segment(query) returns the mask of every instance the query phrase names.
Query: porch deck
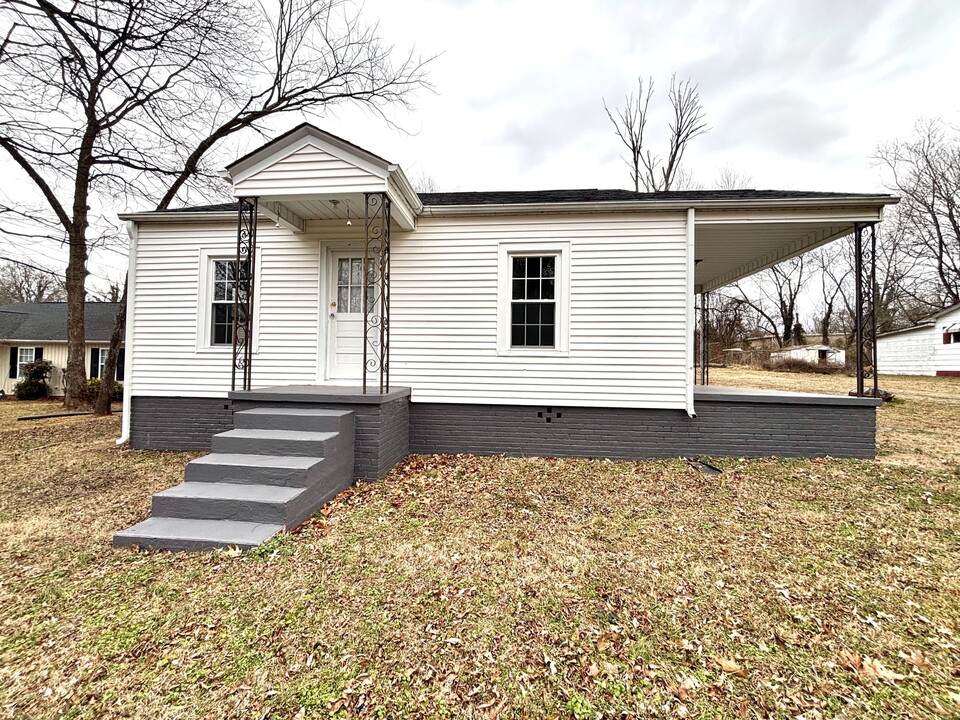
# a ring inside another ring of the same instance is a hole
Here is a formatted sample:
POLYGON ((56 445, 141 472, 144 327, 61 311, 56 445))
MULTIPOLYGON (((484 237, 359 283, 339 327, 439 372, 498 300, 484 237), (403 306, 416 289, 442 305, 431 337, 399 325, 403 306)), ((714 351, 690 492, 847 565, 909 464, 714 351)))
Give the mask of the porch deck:
POLYGON ((708 402, 723 402, 800 405, 812 405, 842 407, 879 407, 883 402, 876 398, 780 391, 765 389, 712 385, 697 385, 694 390, 695 403, 708 402))
POLYGON ((380 404, 410 396, 412 390, 408 387, 394 387, 387 392, 381 393, 375 388, 364 393, 361 385, 288 385, 258 388, 230 392, 228 396, 231 400, 260 402, 269 401, 315 403, 374 404, 380 404))

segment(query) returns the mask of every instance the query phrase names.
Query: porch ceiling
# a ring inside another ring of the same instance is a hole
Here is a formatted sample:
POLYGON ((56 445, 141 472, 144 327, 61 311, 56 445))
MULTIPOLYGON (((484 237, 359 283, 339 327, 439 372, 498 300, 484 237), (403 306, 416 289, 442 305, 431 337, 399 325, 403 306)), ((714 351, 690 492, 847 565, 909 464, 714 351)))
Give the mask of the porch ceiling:
POLYGON ((852 233, 856 222, 877 222, 881 219, 882 205, 839 208, 808 208, 801 211, 770 210, 747 213, 737 212, 697 211, 695 218, 695 254, 696 266, 694 280, 696 292, 712 291, 754 274, 790 258, 803 254, 832 241, 852 233))

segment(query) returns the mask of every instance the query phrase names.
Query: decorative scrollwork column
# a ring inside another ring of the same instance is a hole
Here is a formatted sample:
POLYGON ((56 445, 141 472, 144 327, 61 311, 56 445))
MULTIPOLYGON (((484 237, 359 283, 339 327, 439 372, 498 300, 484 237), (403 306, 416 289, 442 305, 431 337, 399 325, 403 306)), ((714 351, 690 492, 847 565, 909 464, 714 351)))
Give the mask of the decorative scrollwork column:
POLYGON ((257 228, 258 198, 239 198, 237 246, 236 258, 234 268, 234 298, 232 331, 233 357, 231 381, 232 389, 237 390, 239 370, 241 389, 250 390, 251 386, 254 309, 256 241, 257 228))
POLYGON ((379 393, 389 392, 390 233, 391 203, 386 193, 365 193, 364 210, 365 234, 363 267, 366 275, 363 290, 364 325, 363 330, 363 394, 367 393, 375 374, 379 393))
POLYGON ((855 266, 856 352, 857 396, 878 397, 876 326, 876 223, 857 223, 854 227, 855 253, 855 266))
POLYGON ((700 385, 709 385, 709 322, 710 296, 708 292, 702 292, 700 306, 700 332, 699 337, 700 385))

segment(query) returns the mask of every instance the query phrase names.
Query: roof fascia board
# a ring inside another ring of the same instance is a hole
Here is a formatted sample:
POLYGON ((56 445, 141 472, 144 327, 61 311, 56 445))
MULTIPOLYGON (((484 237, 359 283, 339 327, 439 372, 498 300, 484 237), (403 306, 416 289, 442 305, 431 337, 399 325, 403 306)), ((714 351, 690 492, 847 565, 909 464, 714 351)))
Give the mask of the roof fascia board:
POLYGON ((396 184, 397 188, 404 197, 415 215, 419 215, 422 211, 424 206, 419 196, 409 181, 402 168, 398 165, 394 164, 389 167, 390 179, 396 184))
POLYGON ((315 128, 305 126, 282 140, 275 147, 270 143, 250 157, 232 166, 228 167, 227 171, 234 184, 242 182, 267 167, 288 157, 294 153, 309 146, 313 146, 378 177, 386 180, 389 165, 372 155, 347 146, 343 143, 315 128))
POLYGON ((172 211, 166 212, 148 211, 118 214, 118 218, 125 221, 144 222, 175 223, 181 222, 186 223, 194 223, 205 220, 218 222, 228 220, 237 221, 239 212, 235 211, 221 211, 211 212, 197 211, 193 212, 187 211, 172 211))
POLYGON ((801 207, 826 208, 861 206, 879 209, 896 201, 891 198, 852 197, 820 199, 708 200, 693 201, 687 200, 652 201, 613 201, 518 203, 459 205, 424 205, 422 214, 428 216, 480 215, 588 212, 666 211, 685 211, 691 208, 698 210, 715 209, 797 208, 801 207))
POLYGON ((936 324, 934 320, 925 322, 909 327, 877 334, 878 339, 879 338, 921 330, 925 330, 934 329, 936 324))

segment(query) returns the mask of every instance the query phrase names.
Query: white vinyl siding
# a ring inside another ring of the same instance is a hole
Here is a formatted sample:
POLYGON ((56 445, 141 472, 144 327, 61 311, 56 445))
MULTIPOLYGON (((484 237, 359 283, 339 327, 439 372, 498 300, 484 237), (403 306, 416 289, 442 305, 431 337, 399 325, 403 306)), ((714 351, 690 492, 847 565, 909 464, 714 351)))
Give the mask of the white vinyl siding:
POLYGON ((391 277, 391 384, 411 386, 413 401, 622 407, 685 408, 685 213, 513 216, 489 218, 420 218, 417 232, 393 237, 391 277), (498 249, 502 243, 522 243, 525 253, 538 243, 549 249, 558 243, 569 242, 569 344, 567 356, 498 355, 498 249))
POLYGON ((880 374, 903 375, 935 375, 934 357, 936 350, 935 342, 943 342, 935 327, 921 327, 877 338, 877 363, 880 374))
MULTIPOLYGON (((206 271, 201 272, 202 256, 233 256, 236 246, 236 222, 202 223, 142 223, 138 229, 137 276, 133 307, 133 342, 126 361, 127 380, 134 395, 222 397, 230 389, 232 346, 203 347, 209 328, 202 325, 204 314, 198 306, 201 278, 207 278, 206 271)), ((314 383, 317 377, 318 317, 318 263, 316 242, 261 221, 258 230, 258 252, 254 328, 253 383, 258 386, 314 383)))
MULTIPOLYGON (((237 196, 307 195, 332 192, 347 193, 378 192, 386 189, 385 179, 342 159, 312 144, 307 144, 284 157, 253 173, 236 183, 234 191, 237 196)), ((362 218, 362 206, 358 209, 362 218)))
MULTIPOLYGON (((421 217, 415 232, 392 231, 391 296, 391 386, 411 386, 413 402, 429 402, 668 408, 685 409, 685 224, 685 213, 506 216, 489 218, 421 217), (563 354, 499 354, 498 349, 498 280, 500 249, 503 244, 553 250, 562 245, 569 267, 569 292, 561 312, 568 313, 567 348, 563 354)), ((127 373, 133 395, 224 397, 230 386, 230 348, 197 348, 199 258, 234 250, 236 228, 230 221, 213 225, 142 223, 138 228, 137 279, 134 303, 132 357, 128 356, 127 373)), ((323 378, 330 288, 319 286, 321 243, 360 242, 363 223, 311 222, 302 236, 264 222, 260 224, 253 386, 311 384, 323 378)))

